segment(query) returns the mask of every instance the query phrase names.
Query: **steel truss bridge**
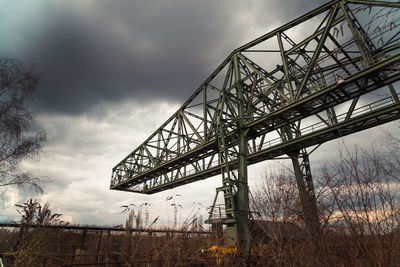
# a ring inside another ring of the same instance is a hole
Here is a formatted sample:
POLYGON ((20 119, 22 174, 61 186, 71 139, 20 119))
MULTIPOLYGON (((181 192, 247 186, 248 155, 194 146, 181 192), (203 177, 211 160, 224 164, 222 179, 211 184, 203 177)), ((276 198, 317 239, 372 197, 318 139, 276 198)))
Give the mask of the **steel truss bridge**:
MULTIPOLYGON (((184 104, 144 142, 112 169, 111 189, 141 193, 151 194, 217 175, 222 173, 222 186, 217 189, 214 206, 219 192, 223 196, 225 204, 225 217, 216 219, 226 225, 230 244, 237 244, 242 248, 248 248, 250 240, 247 221, 249 216, 247 174, 247 166, 259 162, 287 154, 292 160, 304 215, 310 227, 319 225, 307 148, 353 133, 392 121, 400 118, 399 86, 400 74, 400 3, 379 1, 349 0, 334 0, 234 50, 214 71, 184 104)), ((213 222, 213 209, 209 221, 213 222)))

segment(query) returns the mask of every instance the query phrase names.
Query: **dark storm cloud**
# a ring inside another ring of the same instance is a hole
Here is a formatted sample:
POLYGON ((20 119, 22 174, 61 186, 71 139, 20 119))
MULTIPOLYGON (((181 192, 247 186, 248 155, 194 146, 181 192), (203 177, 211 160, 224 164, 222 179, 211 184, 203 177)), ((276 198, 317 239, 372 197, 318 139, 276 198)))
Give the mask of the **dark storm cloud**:
POLYGON ((37 1, 42 3, 36 12, 41 12, 34 24, 9 32, 10 35, 24 35, 25 40, 16 47, 16 55, 29 64, 33 63, 37 70, 42 73, 41 85, 37 93, 38 104, 42 112, 79 113, 96 104, 109 101, 114 102, 128 98, 134 98, 142 101, 158 99, 173 99, 182 102, 190 95, 224 58, 230 51, 247 41, 242 39, 256 24, 268 26, 279 21, 286 22, 319 5, 321 1, 248 1, 236 3, 232 1, 182 1, 170 0, 148 1, 37 1))

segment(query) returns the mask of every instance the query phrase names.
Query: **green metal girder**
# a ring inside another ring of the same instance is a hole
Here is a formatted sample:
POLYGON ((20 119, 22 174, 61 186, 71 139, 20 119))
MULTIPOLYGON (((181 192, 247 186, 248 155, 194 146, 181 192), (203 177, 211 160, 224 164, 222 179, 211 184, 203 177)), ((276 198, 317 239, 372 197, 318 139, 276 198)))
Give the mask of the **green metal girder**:
MULTIPOLYGON (((285 124, 300 120, 314 114, 333 106, 380 88, 374 84, 368 87, 350 91, 339 99, 332 98, 327 100, 324 105, 318 105, 321 98, 327 98, 336 91, 340 91, 346 89, 334 85, 318 92, 303 99, 269 114, 259 119, 246 124, 246 128, 253 129, 257 129, 258 133, 251 135, 255 137, 268 131, 272 131, 285 124), (297 113, 302 109, 306 110, 306 113, 297 113), (308 108, 313 105, 317 105, 315 108, 308 108), (270 129, 264 129, 268 124, 270 129)), ((191 153, 179 155, 173 159, 165 163, 158 165, 157 167, 141 173, 136 176, 138 183, 145 181, 147 177, 156 176, 158 171, 165 173, 177 166, 190 162, 196 159, 200 159, 217 152, 212 148, 216 147, 216 139, 207 138, 211 140, 191 150, 191 153)), ((349 79, 349 83, 361 80, 365 77, 375 73, 381 69, 385 69, 393 63, 400 59, 400 54, 378 65, 369 68, 349 79)), ((399 75, 383 80, 379 86, 382 86, 393 83, 400 79, 399 75)), ((199 179, 203 179, 207 177, 199 174, 199 179)), ((235 140, 235 136, 229 137, 235 140)))
MULTIPOLYGON (((386 119, 367 124, 369 128, 397 118, 394 112, 398 107, 396 103, 396 81, 400 80, 400 73, 393 71, 400 62, 399 43, 392 42, 390 47, 382 44, 374 49, 365 51, 373 61, 367 68, 362 66, 362 49, 348 48, 349 44, 356 44, 356 36, 361 29, 356 27, 350 31, 348 40, 332 40, 332 30, 346 19, 344 8, 348 8, 348 4, 399 8, 399 3, 378 1, 334 0, 234 50, 217 68, 182 106, 143 143, 114 167, 110 189, 150 194, 213 176, 220 173, 224 167, 221 162, 215 162, 218 151, 218 132, 215 126, 220 96, 225 95, 221 117, 225 129, 227 154, 234 154, 239 149, 240 129, 245 136, 245 143, 249 146, 257 140, 259 149, 254 149, 246 156, 249 165, 269 158, 273 155, 280 155, 293 145, 289 142, 283 142, 266 150, 262 148, 265 143, 272 142, 265 135, 291 123, 299 123, 303 120, 319 113, 348 101, 353 102, 345 115, 345 121, 340 121, 335 125, 326 125, 325 132, 316 132, 312 135, 301 133, 301 139, 292 140, 299 148, 309 146, 317 141, 324 142, 332 139, 336 130, 344 131, 348 134, 359 131, 366 127, 360 125, 348 131, 347 122, 356 122, 375 115, 384 116, 375 110, 370 111, 357 116, 353 115, 359 97, 389 85, 394 102, 384 107, 390 116, 386 119), (277 43, 278 50, 259 50, 264 57, 272 53, 278 54, 281 61, 278 66, 268 71, 247 56, 248 51, 271 38, 277 43), (324 13, 326 22, 308 37, 295 43, 286 32, 296 26, 324 13), (312 64, 304 64, 299 58, 307 56, 312 51, 311 63, 325 60, 327 63, 319 69, 314 68, 312 64), (242 98, 235 97, 235 86, 239 83, 243 84, 244 94, 242 98), (338 72, 346 73, 345 83, 338 84, 333 80, 338 72), (338 48, 334 51, 327 48, 326 40, 335 41, 338 48), (320 77, 330 78, 326 85, 316 84, 320 77), (336 58, 331 54, 337 50, 346 57, 336 58), (231 64, 236 56, 238 65, 235 71, 231 64), (241 113, 236 109, 241 105, 246 109, 241 113), (306 49, 313 41, 315 49, 306 49), (215 85, 222 76, 222 85, 215 85), (296 80, 301 80, 300 86, 295 84, 296 80), (395 110, 387 110, 389 106, 395 110)), ((230 163, 235 169, 238 164, 232 159, 230 163)))

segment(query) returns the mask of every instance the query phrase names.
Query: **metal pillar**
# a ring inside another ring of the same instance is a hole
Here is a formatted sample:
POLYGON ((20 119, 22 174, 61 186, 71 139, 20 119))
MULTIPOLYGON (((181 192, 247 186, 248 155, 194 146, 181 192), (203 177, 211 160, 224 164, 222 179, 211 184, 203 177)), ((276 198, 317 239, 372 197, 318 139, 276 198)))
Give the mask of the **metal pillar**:
MULTIPOLYGON (((303 212, 303 216, 306 228, 310 236, 312 241, 316 247, 322 247, 321 238, 322 234, 319 219, 315 193, 308 154, 305 148, 289 151, 287 154, 291 159, 294 171, 296 181, 299 193, 301 207, 303 212)), ((282 140, 289 141, 301 136, 300 128, 300 124, 292 124, 282 128, 280 133, 282 140)), ((329 120, 333 122, 336 118, 334 110, 332 109, 327 112, 329 120)))
POLYGON ((218 106, 218 116, 216 121, 216 125, 218 136, 218 140, 219 160, 222 166, 221 170, 222 178, 222 187, 216 188, 216 195, 211 209, 209 222, 214 223, 220 222, 226 224, 226 228, 227 240, 224 242, 228 245, 237 245, 238 237, 238 233, 236 225, 237 222, 236 217, 237 212, 236 203, 234 195, 236 191, 235 182, 235 175, 233 171, 231 171, 235 169, 231 165, 230 151, 228 149, 225 138, 226 127, 225 123, 223 119, 223 111, 225 99, 225 95, 221 93, 218 106), (216 222, 211 218, 214 210, 219 192, 223 192, 224 196, 225 212, 225 218, 218 217, 216 222))
POLYGON ((303 213, 305 225, 308 232, 312 241, 316 247, 321 247, 322 235, 318 212, 314 187, 309 160, 308 154, 305 148, 300 150, 292 152, 288 154, 292 161, 296 181, 299 193, 300 201, 303 213))
POLYGON ((250 248, 250 233, 248 221, 249 215, 249 202, 248 179, 247 164, 248 144, 246 138, 246 131, 244 128, 245 123, 244 98, 243 85, 241 84, 241 80, 237 57, 236 54, 233 59, 236 89, 238 101, 238 135, 239 139, 238 168, 238 176, 236 184, 237 186, 237 192, 235 196, 237 211, 236 215, 237 219, 236 227, 237 227, 239 249, 246 254, 247 254, 250 248))
POLYGON ((220 222, 226 225, 226 237, 225 244, 236 246, 243 255, 247 255, 250 248, 250 233, 248 221, 249 215, 249 197, 247 167, 248 145, 246 137, 247 131, 245 128, 245 112, 244 87, 241 81, 238 58, 235 54, 232 59, 232 67, 235 81, 231 89, 235 89, 235 96, 236 100, 232 101, 232 95, 221 92, 217 109, 218 115, 216 122, 216 127, 218 131, 218 136, 219 158, 222 167, 221 169, 223 185, 218 190, 211 209, 209 223, 216 223, 220 222), (224 105, 231 105, 235 102, 235 108, 237 113, 236 122, 236 137, 238 141, 237 149, 231 146, 226 139, 226 130, 229 126, 223 116, 224 105), (211 218, 215 208, 217 197, 219 192, 223 192, 224 196, 225 210, 225 218, 211 218), (236 158, 238 163, 233 163, 236 158))

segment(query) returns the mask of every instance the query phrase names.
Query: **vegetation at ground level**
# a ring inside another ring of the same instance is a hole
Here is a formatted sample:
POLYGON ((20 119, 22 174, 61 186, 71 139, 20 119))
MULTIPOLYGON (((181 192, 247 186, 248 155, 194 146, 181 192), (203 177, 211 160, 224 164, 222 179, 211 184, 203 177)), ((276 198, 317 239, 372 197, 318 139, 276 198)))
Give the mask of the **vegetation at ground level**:
MULTIPOLYGON (((235 248, 224 246, 224 234, 217 231, 210 234, 180 233, 130 232, 134 228, 152 229, 153 223, 148 222, 147 210, 143 219, 141 211, 128 210, 128 218, 122 232, 64 230, 55 228, 47 228, 48 225, 64 225, 59 214, 52 214, 47 204, 42 206, 36 201, 29 201, 17 207, 22 216, 21 228, 15 231, 4 229, 0 231, 0 253, 5 266, 240 266, 246 264, 253 266, 400 266, 400 231, 398 227, 400 219, 400 156, 397 146, 393 146, 392 151, 385 153, 362 151, 339 153, 336 161, 326 166, 314 178, 322 231, 320 244, 312 242, 303 222, 296 185, 290 174, 284 172, 268 175, 263 184, 253 191, 251 225, 253 245, 249 255, 238 253, 235 248), (29 228, 30 223, 39 227, 29 228)), ((203 231, 196 215, 186 220, 181 230, 203 231)))

